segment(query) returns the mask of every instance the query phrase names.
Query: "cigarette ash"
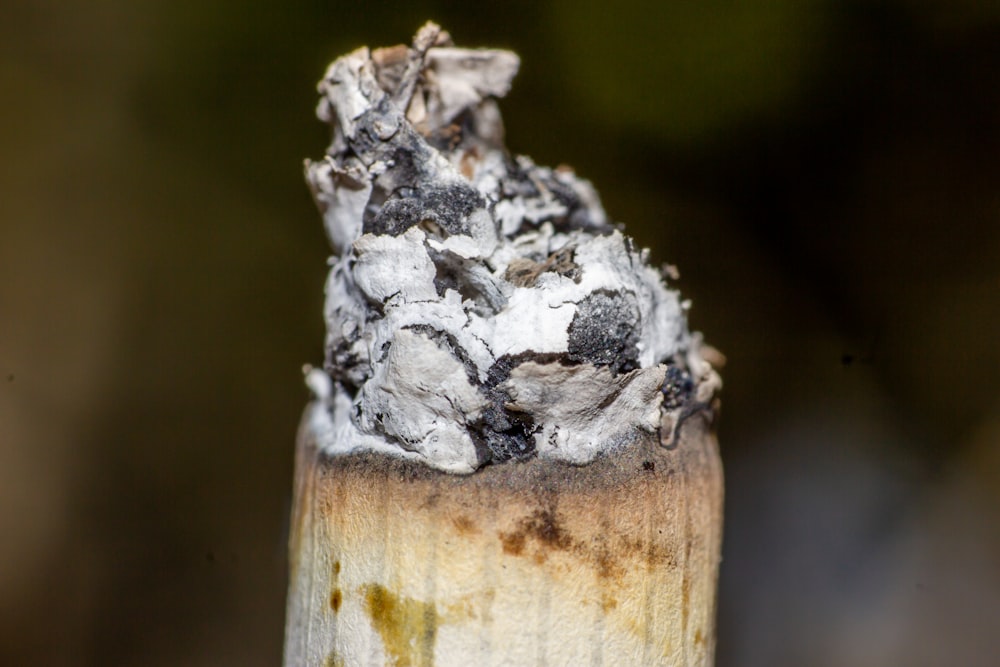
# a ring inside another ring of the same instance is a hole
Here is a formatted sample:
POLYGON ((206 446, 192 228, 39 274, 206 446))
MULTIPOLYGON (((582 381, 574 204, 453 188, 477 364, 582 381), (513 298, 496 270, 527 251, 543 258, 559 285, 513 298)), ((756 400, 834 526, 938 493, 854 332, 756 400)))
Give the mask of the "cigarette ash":
POLYGON ((551 169, 506 153, 496 99, 506 94, 520 62, 512 52, 454 48, 447 33, 430 23, 419 31, 411 47, 361 48, 333 62, 320 84, 319 117, 333 126, 333 140, 324 159, 306 163, 306 175, 335 252, 326 286, 326 360, 323 371, 311 370, 309 383, 317 394, 308 427, 329 452, 371 449, 415 458, 443 471, 467 473, 487 464, 539 456, 583 464, 658 429, 666 415, 679 425, 685 410, 718 387, 718 376, 699 354, 699 338, 688 333, 684 305, 633 243, 608 221, 594 188, 567 168, 551 169))

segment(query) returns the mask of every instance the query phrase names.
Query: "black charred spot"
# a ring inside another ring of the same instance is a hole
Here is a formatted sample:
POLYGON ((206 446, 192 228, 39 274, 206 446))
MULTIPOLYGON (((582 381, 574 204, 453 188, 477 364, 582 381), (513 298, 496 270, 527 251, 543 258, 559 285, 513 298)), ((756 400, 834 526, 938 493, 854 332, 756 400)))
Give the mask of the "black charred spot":
POLYGON ((327 349, 327 358, 324 364, 324 371, 335 381, 351 389, 357 389, 364 384, 368 373, 367 362, 351 350, 349 343, 342 341, 327 349))
POLYGON ((512 459, 522 460, 532 457, 535 453, 533 433, 535 429, 533 418, 529 414, 513 412, 506 407, 511 397, 497 387, 508 379, 512 369, 520 362, 513 357, 506 355, 497 360, 487 372, 486 382, 482 384, 480 388, 490 401, 479 420, 469 428, 470 435, 483 449, 488 461, 500 462, 512 459))
POLYGON ((379 235, 386 234, 393 236, 398 236, 424 220, 425 207, 423 202, 417 197, 397 196, 396 198, 385 201, 378 212, 374 215, 370 221, 365 221, 362 231, 379 235))
POLYGON ((513 369, 522 364, 531 361, 541 364, 545 364, 558 362, 569 365, 573 365, 561 353, 539 353, 529 350, 515 355, 504 355, 498 358, 487 372, 487 385, 494 387, 502 383, 508 379, 513 369))
POLYGON ((513 368, 523 362, 517 356, 505 355, 497 359, 487 372, 487 386, 494 387, 507 380, 513 368))
POLYGON ((681 407, 689 402, 694 390, 694 383, 689 372, 671 363, 667 368, 665 379, 662 390, 664 395, 663 407, 668 410, 672 410, 681 407))
POLYGON ((500 197, 509 199, 519 196, 529 199, 540 196, 541 192, 527 169, 524 168, 519 162, 512 160, 507 164, 507 176, 502 179, 500 183, 500 197))
POLYGON ((441 235, 468 233, 467 219, 472 212, 487 205, 476 189, 466 182, 458 182, 444 186, 435 184, 433 149, 406 121, 404 117, 384 102, 366 112, 357 120, 355 136, 351 139, 350 148, 366 165, 381 164, 385 166, 374 181, 370 198, 363 215, 363 233, 399 235, 415 225, 423 225, 431 232, 441 235))
POLYGON ((608 366, 614 375, 638 368, 638 335, 639 311, 633 296, 615 291, 600 290, 593 293, 577 304, 577 312, 568 330, 568 359, 577 363, 591 363, 597 366, 608 366))
POLYGON ((497 400, 485 409, 480 420, 470 427, 470 435, 488 451, 488 461, 501 462, 513 459, 522 460, 532 457, 536 452, 533 435, 535 428, 534 420, 529 414, 510 411, 503 406, 503 399, 507 397, 497 390, 497 400))
POLYGON ((497 359, 487 372, 486 380, 479 386, 490 402, 478 421, 469 425, 469 433, 477 447, 482 462, 500 462, 512 459, 521 460, 530 458, 536 454, 534 434, 538 429, 531 414, 509 409, 510 397, 498 386, 507 380, 515 367, 528 361, 543 363, 566 362, 565 356, 558 354, 543 354, 528 351, 515 355, 505 355, 497 359))
POLYGON ((419 188, 405 187, 397 188, 370 219, 365 220, 363 227, 364 233, 400 235, 413 226, 422 225, 427 231, 444 236, 458 234, 470 234, 468 218, 475 210, 486 207, 485 201, 471 185, 457 183, 446 187, 434 186, 419 188))
POLYGON ((386 97, 375 106, 367 110, 356 120, 355 135, 350 141, 350 149, 366 164, 373 162, 386 144, 383 127, 388 123, 394 123, 397 127, 406 128, 405 119, 401 113, 392 109, 390 99, 386 97))

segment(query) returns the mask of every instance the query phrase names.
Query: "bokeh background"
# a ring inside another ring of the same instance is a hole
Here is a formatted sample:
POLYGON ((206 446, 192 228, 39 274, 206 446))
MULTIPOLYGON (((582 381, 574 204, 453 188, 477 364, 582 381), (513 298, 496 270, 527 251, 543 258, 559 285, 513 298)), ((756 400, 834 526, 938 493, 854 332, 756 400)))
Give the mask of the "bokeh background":
POLYGON ((0 652, 3 665, 275 665, 280 663, 293 440, 306 395, 299 368, 322 360, 322 291, 328 247, 301 175, 301 159, 321 156, 329 134, 313 116, 316 83, 330 59, 358 46, 405 43, 424 20, 434 17, 462 44, 515 48, 524 64, 504 105, 510 147, 545 164, 569 163, 598 186, 608 211, 660 260, 680 266, 682 293, 693 300, 691 323, 728 356, 720 433, 727 474, 727 520, 719 611, 719 666, 996 665, 1000 651, 1000 37, 1000 4, 991 0, 840 0, 456 2, 9 0, 0 4, 0 652))

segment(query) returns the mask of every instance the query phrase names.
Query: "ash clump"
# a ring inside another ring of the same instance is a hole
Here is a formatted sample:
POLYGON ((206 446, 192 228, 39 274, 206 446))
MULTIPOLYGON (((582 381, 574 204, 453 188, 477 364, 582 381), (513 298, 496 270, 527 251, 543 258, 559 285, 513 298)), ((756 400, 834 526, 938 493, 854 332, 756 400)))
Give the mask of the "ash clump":
POLYGON ((364 233, 398 236, 413 226, 420 225, 443 236, 470 233, 466 223, 472 213, 485 207, 485 201, 473 187, 462 184, 453 184, 443 187, 430 185, 423 188, 402 187, 393 192, 391 196, 363 226, 364 233))
POLYGON ((520 63, 515 54, 500 50, 455 48, 446 32, 427 23, 408 46, 356 50, 332 63, 320 85, 318 116, 332 126, 333 138, 324 159, 306 162, 306 175, 335 253, 326 286, 326 357, 323 380, 310 383, 323 388, 311 427, 328 452, 374 449, 420 460, 439 470, 468 474, 483 465, 540 456, 584 464, 660 427, 664 410, 682 410, 687 390, 674 390, 680 377, 717 384, 717 376, 700 357, 677 295, 607 217, 592 186, 567 168, 551 169, 506 152, 497 100, 506 94, 520 63))

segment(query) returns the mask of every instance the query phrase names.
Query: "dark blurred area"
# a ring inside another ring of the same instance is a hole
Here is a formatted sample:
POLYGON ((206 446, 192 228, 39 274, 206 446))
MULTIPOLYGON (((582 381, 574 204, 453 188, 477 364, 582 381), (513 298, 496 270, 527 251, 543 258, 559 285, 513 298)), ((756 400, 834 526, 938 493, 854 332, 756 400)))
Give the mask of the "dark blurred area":
POLYGON ((1000 23, 1000 3, 982 0, 667 2, 215 2, 17 0, 0 4, 0 494, 0 663, 10 665, 279 665, 284 614, 285 546, 296 424, 307 397, 299 368, 322 360, 322 291, 329 248, 300 172, 302 158, 322 155, 329 133, 313 116, 316 84, 329 60, 358 46, 406 43, 422 21, 433 17, 463 46, 507 46, 522 55, 522 69, 504 109, 510 148, 546 164, 569 163, 598 187, 607 210, 662 262, 678 264, 693 326, 728 356, 719 429, 727 475, 727 520, 719 608, 719 666, 994 665, 1000 652, 1000 23))

